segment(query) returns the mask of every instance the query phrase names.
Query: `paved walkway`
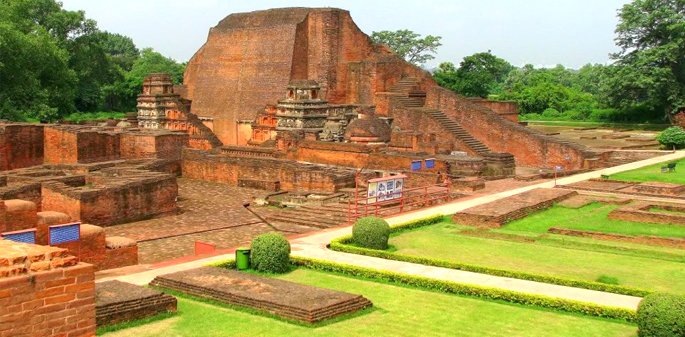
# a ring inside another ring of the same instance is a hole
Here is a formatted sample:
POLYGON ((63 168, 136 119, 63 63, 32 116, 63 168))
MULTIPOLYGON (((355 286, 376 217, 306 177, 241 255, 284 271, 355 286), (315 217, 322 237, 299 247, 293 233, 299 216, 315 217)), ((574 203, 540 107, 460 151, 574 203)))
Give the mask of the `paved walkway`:
MULTIPOLYGON (((291 240, 293 255, 320 259, 378 269, 398 272, 475 285, 479 285, 522 292, 625 308, 636 309, 641 298, 622 295, 509 278, 422 265, 330 251, 324 247, 333 239, 351 233, 351 226, 326 230, 307 236, 291 240)), ((438 214, 451 214, 464 209, 537 188, 554 188, 554 180, 485 196, 476 197, 468 200, 461 199, 451 203, 388 218, 391 224, 402 223, 438 214)), ((97 282, 115 279, 136 284, 147 284, 156 276, 202 266, 212 262, 231 258, 232 254, 227 254, 123 276, 100 278, 97 282)), ((605 174, 611 174, 655 164, 660 162, 685 158, 685 150, 675 153, 627 164, 558 179, 556 184, 567 184, 598 177, 605 174)))

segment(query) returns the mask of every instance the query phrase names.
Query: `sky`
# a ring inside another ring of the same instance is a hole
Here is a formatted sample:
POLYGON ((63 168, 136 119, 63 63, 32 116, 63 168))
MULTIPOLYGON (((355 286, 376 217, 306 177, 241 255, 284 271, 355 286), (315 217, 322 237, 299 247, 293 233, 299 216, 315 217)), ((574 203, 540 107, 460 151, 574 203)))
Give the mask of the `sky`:
POLYGON ((408 29, 420 34, 442 36, 442 45, 437 52, 436 58, 425 65, 430 68, 446 61, 458 64, 464 56, 488 50, 516 66, 531 64, 538 66, 552 66, 559 64, 576 69, 587 63, 608 63, 610 53, 617 51, 613 39, 617 21, 616 12, 629 0, 455 0, 437 1, 429 0, 361 1, 251 0, 61 0, 66 10, 85 10, 87 17, 96 20, 100 29, 131 37, 139 49, 150 47, 180 62, 188 61, 206 40, 209 29, 226 16, 232 13, 282 7, 335 7, 349 10, 352 17, 361 30, 370 35, 374 31, 408 29))

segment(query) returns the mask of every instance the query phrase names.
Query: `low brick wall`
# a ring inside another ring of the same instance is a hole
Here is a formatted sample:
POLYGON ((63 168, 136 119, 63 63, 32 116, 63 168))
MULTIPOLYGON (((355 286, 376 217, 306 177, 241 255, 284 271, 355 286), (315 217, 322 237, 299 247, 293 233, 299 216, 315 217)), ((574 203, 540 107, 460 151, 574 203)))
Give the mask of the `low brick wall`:
POLYGON ((685 206, 674 204, 666 204, 643 202, 638 202, 633 204, 627 205, 616 209, 609 213, 609 219, 637 222, 650 223, 657 223, 679 225, 685 225, 685 206), (683 214, 665 213, 650 211, 651 208, 660 208, 668 211, 679 212, 683 212, 683 214))
MULTIPOLYGON (((183 153, 183 176, 187 178, 218 182, 238 186, 240 181, 264 181, 264 187, 272 188, 274 182, 279 182, 280 188, 287 191, 302 191, 335 192, 342 188, 354 186, 355 170, 326 166, 301 163, 289 160, 266 157, 232 157, 227 154, 222 154, 217 151, 213 152, 189 149, 185 149, 183 153)), ((259 184, 251 186, 258 188, 259 184)))
POLYGON ((523 218, 530 214, 550 207, 555 203, 577 195, 578 192, 559 189, 535 189, 523 193, 467 209, 457 213, 453 216, 453 220, 457 223, 467 225, 482 227, 499 227, 511 221, 523 218))
POLYGON ((593 239, 613 241, 618 241, 660 246, 671 247, 685 249, 685 239, 673 238, 668 238, 652 236, 631 236, 616 234, 599 232, 595 231, 576 230, 552 227, 548 229, 549 233, 562 235, 582 237, 588 237, 593 239))
POLYGON ((166 312, 175 312, 177 308, 177 301, 175 297, 163 293, 152 289, 118 281, 109 281, 96 284, 96 323, 98 327, 136 320, 157 315, 166 312))
POLYGON ((95 290, 93 265, 76 262, 76 258, 67 254, 66 250, 59 248, 26 244, 0 240, 0 337, 51 337, 55 336, 76 337, 90 337, 95 335, 95 290))
POLYGON ((313 323, 360 310, 372 306, 371 302, 362 296, 275 279, 213 267, 203 267, 195 269, 156 277, 150 284, 169 289, 234 305, 260 310, 285 318, 309 323, 313 323))

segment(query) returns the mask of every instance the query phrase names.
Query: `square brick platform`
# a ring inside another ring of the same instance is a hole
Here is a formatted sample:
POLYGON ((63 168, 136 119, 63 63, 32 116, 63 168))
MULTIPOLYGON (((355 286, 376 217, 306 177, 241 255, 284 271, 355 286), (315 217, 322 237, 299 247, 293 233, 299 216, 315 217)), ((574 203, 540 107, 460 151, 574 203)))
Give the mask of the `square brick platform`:
POLYGON ((310 323, 314 323, 344 314, 354 312, 372 306, 371 302, 362 296, 275 279, 214 267, 202 267, 200 268, 156 277, 150 284, 154 286, 170 289, 196 296, 215 300, 229 304, 256 309, 289 319, 310 323))
POLYGON ((175 297, 163 293, 156 290, 127 283, 118 281, 110 281, 96 284, 96 322, 97 326, 110 325, 144 318, 167 312, 175 312, 177 308, 177 301, 175 297))

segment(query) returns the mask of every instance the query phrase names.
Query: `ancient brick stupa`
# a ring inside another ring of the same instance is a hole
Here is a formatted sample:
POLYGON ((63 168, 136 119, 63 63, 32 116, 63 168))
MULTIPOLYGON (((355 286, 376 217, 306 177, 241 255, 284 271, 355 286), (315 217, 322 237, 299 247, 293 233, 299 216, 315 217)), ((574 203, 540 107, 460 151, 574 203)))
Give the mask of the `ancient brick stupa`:
MULTIPOLYGON (((597 165, 598 156, 581 145, 565 142, 518 125, 515 103, 467 99, 438 85, 429 73, 393 53, 387 46, 375 44, 354 22, 348 11, 334 8, 280 8, 252 12, 230 14, 210 29, 207 40, 189 61, 185 71, 183 87, 176 91, 192 102, 191 113, 207 124, 213 135, 225 145, 273 147, 290 150, 288 157, 304 160, 324 160, 323 149, 344 151, 330 142, 340 143, 346 139, 348 143, 391 143, 392 151, 418 151, 422 146, 411 144, 409 134, 416 139, 433 139, 430 152, 446 156, 455 151, 513 168, 515 158, 518 165, 575 169, 597 165), (348 127, 359 108, 374 106, 377 117, 361 118, 348 127), (303 140, 310 149, 305 157, 297 157, 303 140), (383 117, 392 119, 392 129, 387 128, 383 117), (272 104, 276 109, 263 109, 272 104), (310 142, 329 142, 315 145, 310 142)), ((201 130, 195 125, 190 125, 189 130, 201 130)), ((162 122, 152 119, 151 124, 162 122)))

